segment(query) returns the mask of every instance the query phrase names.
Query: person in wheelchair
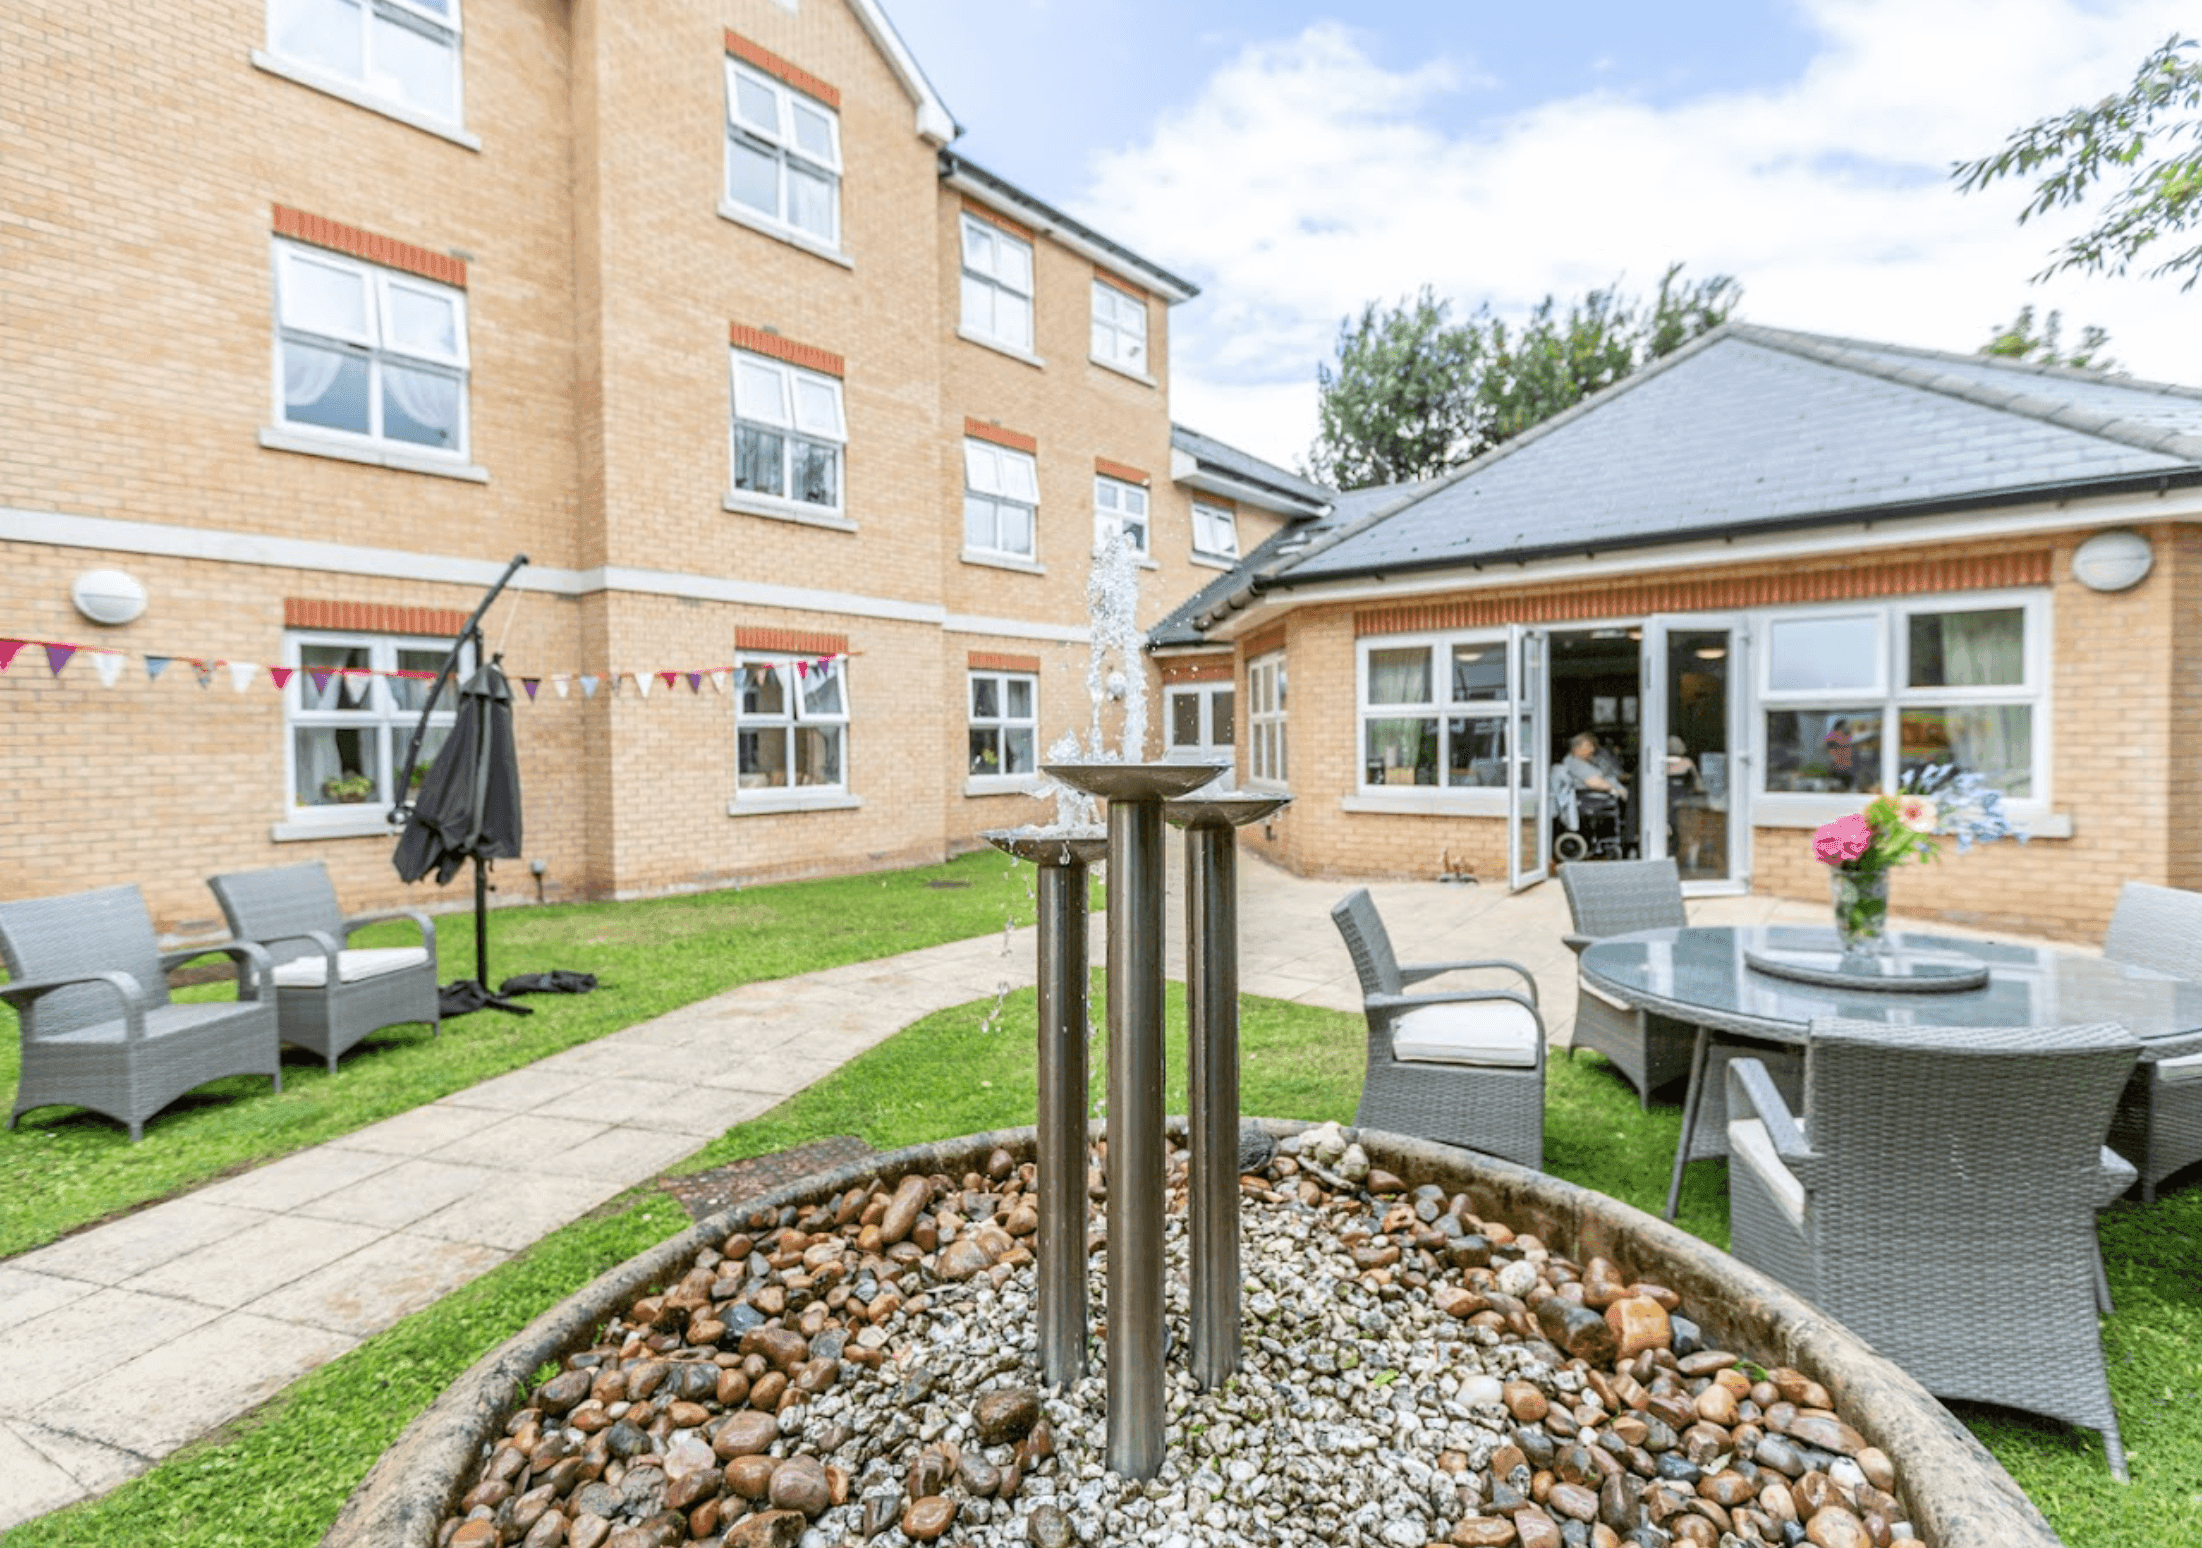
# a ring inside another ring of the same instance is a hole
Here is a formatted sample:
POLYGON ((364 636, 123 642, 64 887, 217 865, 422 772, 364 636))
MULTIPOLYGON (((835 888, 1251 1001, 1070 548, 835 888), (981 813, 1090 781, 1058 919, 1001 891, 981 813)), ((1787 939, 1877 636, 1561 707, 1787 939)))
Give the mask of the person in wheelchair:
POLYGON ((1588 858, 1621 859, 1628 855, 1628 791, 1611 759, 1602 757, 1598 740, 1593 732, 1581 731, 1571 739, 1567 757, 1553 769, 1554 827, 1553 854, 1563 862, 1588 858))

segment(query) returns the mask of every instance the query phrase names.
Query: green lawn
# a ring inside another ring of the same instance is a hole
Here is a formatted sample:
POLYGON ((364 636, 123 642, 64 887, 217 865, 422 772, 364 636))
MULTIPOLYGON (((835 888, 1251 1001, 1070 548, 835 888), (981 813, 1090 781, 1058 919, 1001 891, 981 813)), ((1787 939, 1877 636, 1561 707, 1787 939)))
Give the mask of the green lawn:
MULTIPOLYGON (((97 1548, 156 1540, 173 1548, 310 1548, 375 1458, 430 1399, 485 1351, 604 1268, 681 1227, 686 1219, 663 1195, 636 1191, 299 1382, 265 1409, 99 1501, 17 1528, 9 1548, 97 1548)), ((1969 1421, 2075 1548, 2150 1548, 2202 1539, 2202 1282, 2193 1249, 2202 1238, 2202 1187, 2186 1186, 2148 1210, 2122 1203, 2106 1216, 2103 1238, 2119 1314, 2106 1325, 2105 1345, 2136 1481, 2112 1485, 2092 1435, 1989 1410, 1965 1409, 1969 1421)), ((734 1128, 677 1169, 688 1172, 836 1133, 855 1133, 881 1149, 1030 1121, 1035 1087, 1032 992, 1010 995, 999 1018, 991 1000, 931 1015, 760 1118, 734 1128)), ((1595 1054, 1549 1066, 1547 1160, 1551 1171, 1656 1211, 1680 1125, 1675 1105, 1640 1112, 1632 1095, 1595 1054)), ((1243 1100, 1247 1112, 1351 1121, 1363 1054, 1358 1018, 1251 998, 1243 1008, 1243 1100)), ((1685 1189, 1681 1225, 1714 1242, 1726 1241, 1722 1163, 1698 1163, 1685 1189)), ((2023 1315, 2023 1287, 1984 1287, 1983 1315, 2023 1315)), ((1171 1102, 1183 1107, 1182 1033, 1171 1037, 1171 1102)), ((1182 1021, 1182 992, 1172 986, 1172 1020, 1182 1021)))
MULTIPOLYGON (((1032 868, 989 849, 938 866, 637 902, 564 904, 500 911, 491 916, 491 977, 560 968, 596 974, 600 988, 587 996, 528 996, 537 1014, 523 1019, 488 1010, 453 1021, 438 1039, 417 1025, 387 1029, 346 1055, 332 1078, 317 1057, 286 1047, 280 1096, 263 1077, 229 1079, 200 1088, 147 1123, 144 1140, 132 1146, 121 1123, 76 1108, 41 1107, 0 1137, 0 1259, 104 1218, 343 1134, 557 1052, 733 987, 980 935, 1033 920, 1032 868)), ((441 980, 474 973, 475 935, 471 911, 436 918, 441 980)), ((13 1012, 0 1006, 0 1090, 12 1104, 21 1053, 13 1012)), ((419 939, 408 924, 372 926, 354 939, 361 945, 402 945, 419 939)), ((228 981, 178 991, 178 998, 231 998, 234 988, 228 981)))

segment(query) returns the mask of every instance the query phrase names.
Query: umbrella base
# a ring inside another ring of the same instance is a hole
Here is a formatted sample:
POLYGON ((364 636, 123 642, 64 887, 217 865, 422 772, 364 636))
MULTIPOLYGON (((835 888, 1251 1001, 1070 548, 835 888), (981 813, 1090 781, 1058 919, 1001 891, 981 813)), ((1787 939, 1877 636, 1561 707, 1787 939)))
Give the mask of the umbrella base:
POLYGON ((533 1015, 533 1008, 517 1003, 489 989, 477 980, 457 980, 439 990, 440 1016, 446 1020, 482 1009, 494 1009, 520 1016, 533 1015))

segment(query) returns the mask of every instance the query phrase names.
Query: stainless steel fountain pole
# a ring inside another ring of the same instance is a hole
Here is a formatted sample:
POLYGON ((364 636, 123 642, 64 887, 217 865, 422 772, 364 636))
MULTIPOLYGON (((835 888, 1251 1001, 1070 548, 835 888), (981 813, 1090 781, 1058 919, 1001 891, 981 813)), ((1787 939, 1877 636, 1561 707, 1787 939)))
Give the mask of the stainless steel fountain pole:
POLYGON ((1088 927, 1088 866, 1104 857, 1106 841, 1099 829, 1069 832, 995 831, 984 835, 994 846, 1037 865, 1038 1096, 1036 1161, 1040 1226, 1037 1237, 1037 1313, 1041 1369, 1049 1386, 1067 1386, 1085 1374, 1087 1341, 1088 927))
POLYGON ((1190 1156, 1189 1203, 1191 1370, 1203 1389, 1218 1386, 1238 1369, 1240 1349, 1238 938, 1235 828, 1268 816, 1284 804, 1284 797, 1195 796, 1169 803, 1168 818, 1186 830, 1187 977, 1189 1066, 1188 1092, 1190 1156))

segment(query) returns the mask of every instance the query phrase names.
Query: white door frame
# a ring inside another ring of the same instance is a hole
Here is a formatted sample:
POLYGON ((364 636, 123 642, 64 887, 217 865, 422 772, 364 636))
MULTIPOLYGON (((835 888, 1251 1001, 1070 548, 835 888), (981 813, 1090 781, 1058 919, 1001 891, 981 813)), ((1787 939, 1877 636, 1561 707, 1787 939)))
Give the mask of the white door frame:
POLYGON ((1647 615, 1642 624, 1639 695, 1641 852, 1647 859, 1666 855, 1667 793, 1664 762, 1670 726, 1666 690, 1669 631, 1699 632, 1725 630, 1729 636, 1727 727, 1727 848, 1730 875, 1723 879, 1684 881, 1683 891, 1690 896, 1739 895, 1750 891, 1751 829, 1748 818, 1751 782, 1752 715, 1751 637, 1747 615, 1737 612, 1647 615))
POLYGON ((1548 790, 1551 764, 1549 734, 1549 630, 1514 624, 1508 626, 1509 724, 1506 731, 1507 761, 1507 847, 1510 890, 1518 892, 1545 880, 1550 874, 1551 827, 1548 790), (1523 854, 1522 825, 1525 810, 1535 822, 1534 858, 1523 854), (1517 746, 1525 718, 1529 722, 1528 749, 1517 746), (1530 776, 1526 791, 1521 775, 1530 776))

